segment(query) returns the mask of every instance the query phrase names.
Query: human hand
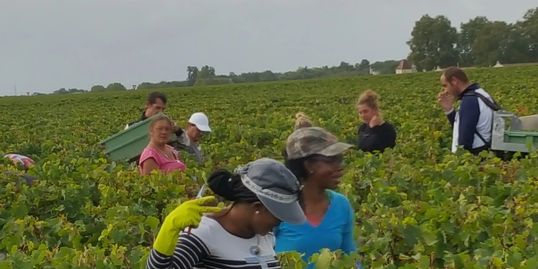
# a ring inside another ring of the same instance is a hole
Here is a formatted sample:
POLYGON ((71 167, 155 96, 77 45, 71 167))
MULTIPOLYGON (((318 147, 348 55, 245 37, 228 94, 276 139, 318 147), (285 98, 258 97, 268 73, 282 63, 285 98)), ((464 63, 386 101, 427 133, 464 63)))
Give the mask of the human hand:
POLYGON ((207 206, 207 204, 218 202, 214 196, 207 196, 201 198, 187 201, 181 204, 177 207, 165 218, 154 243, 153 248, 162 254, 170 256, 173 254, 177 240, 178 233, 182 230, 188 227, 197 227, 204 213, 211 213, 220 212, 223 208, 216 206, 207 206))
POLYGON ((451 94, 446 91, 440 91, 437 96, 437 100, 444 112, 447 113, 449 112, 453 109, 453 105, 455 101, 455 97, 451 94))
POLYGON ((368 124, 369 124, 369 127, 372 127, 370 128, 381 125, 383 122, 383 121, 382 117, 378 114, 374 115, 371 119, 368 124))

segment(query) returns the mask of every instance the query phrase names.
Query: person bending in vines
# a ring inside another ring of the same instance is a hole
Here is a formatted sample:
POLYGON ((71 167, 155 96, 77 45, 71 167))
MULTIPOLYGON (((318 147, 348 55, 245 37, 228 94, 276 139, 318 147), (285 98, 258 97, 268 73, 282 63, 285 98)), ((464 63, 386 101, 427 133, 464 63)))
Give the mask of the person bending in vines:
POLYGON ((272 159, 262 158, 249 163, 245 166, 237 168, 234 173, 219 169, 208 178, 209 189, 233 203, 226 209, 207 206, 208 202, 214 201, 214 197, 206 197, 185 202, 172 211, 165 219, 160 229, 147 262, 147 268, 211 268, 222 269, 243 268, 248 269, 281 268, 275 254, 273 228, 281 222, 300 224, 306 221, 304 214, 298 202, 299 182, 292 172, 281 163, 272 159), (197 227, 191 230, 186 227, 197 227))

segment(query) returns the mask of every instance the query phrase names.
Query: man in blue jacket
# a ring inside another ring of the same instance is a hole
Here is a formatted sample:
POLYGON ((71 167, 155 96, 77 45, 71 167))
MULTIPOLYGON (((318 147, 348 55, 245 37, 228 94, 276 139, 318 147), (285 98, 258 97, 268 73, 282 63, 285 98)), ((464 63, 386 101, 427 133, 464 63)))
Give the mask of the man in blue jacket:
POLYGON ((452 146, 451 151, 455 152, 458 147, 462 147, 474 154, 478 154, 480 151, 489 149, 491 144, 491 135, 494 109, 498 111, 498 106, 490 95, 476 83, 471 83, 463 70, 455 67, 448 67, 442 74, 440 79, 443 89, 438 95, 438 101, 441 107, 444 111, 453 127, 452 146), (459 110, 455 109, 454 105, 457 100, 461 100, 459 110))

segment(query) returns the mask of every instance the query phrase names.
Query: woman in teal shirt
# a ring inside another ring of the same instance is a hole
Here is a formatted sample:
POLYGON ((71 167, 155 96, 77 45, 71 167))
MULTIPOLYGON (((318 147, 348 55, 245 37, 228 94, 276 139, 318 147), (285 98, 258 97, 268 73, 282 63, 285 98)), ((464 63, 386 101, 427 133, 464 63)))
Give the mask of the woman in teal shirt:
POLYGON ((292 171, 302 184, 302 189, 300 197, 300 203, 308 221, 304 224, 296 225, 282 222, 275 230, 277 252, 296 251, 303 254, 303 258, 307 263, 310 256, 325 247, 332 251, 339 250, 349 253, 356 251, 356 244, 353 236, 354 212, 347 198, 338 192, 333 191, 340 183, 343 172, 343 153, 353 145, 339 142, 335 136, 320 127, 306 127, 297 129, 288 137, 285 155, 286 166, 292 171))

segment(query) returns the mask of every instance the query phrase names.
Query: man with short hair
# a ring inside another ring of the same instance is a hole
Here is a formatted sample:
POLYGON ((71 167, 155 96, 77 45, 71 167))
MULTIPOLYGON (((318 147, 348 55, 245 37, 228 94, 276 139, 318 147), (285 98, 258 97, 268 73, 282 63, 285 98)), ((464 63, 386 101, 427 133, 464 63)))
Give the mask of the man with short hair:
POLYGON ((203 155, 199 143, 204 133, 212 132, 209 126, 208 118, 203 112, 197 112, 193 113, 189 119, 187 127, 183 131, 183 129, 178 130, 177 134, 181 132, 177 137, 177 142, 173 143, 173 145, 175 148, 184 150, 194 156, 198 164, 202 164, 204 161, 203 155))
MULTIPOLYGON (((144 110, 143 110, 140 118, 127 124, 124 129, 128 129, 134 124, 138 123, 147 119, 159 113, 164 111, 166 109, 167 99, 166 95, 163 93, 154 91, 150 93, 147 98, 144 110)), ((174 125, 174 131, 177 137, 178 136, 182 135, 183 131, 182 129, 174 125)), ((129 160, 129 162, 134 162, 138 163, 140 155, 137 155, 129 160)))
POLYGON ((125 129, 129 128, 131 125, 144 120, 160 112, 164 112, 165 108, 166 108, 167 98, 165 94, 160 92, 151 92, 148 96, 145 107, 144 111, 142 111, 142 114, 139 120, 138 120, 128 123, 125 129))
MULTIPOLYGON (((202 164, 204 161, 203 155, 199 143, 204 133, 211 132, 209 125, 208 118, 203 112, 197 112, 192 114, 185 129, 183 129, 176 125, 174 125, 174 132, 177 138, 173 141, 170 141, 168 144, 179 150, 183 150, 190 154, 193 154, 198 164, 202 164)), ((130 127, 131 125, 144 120, 160 112, 164 112, 167 102, 167 96, 163 93, 157 92, 153 92, 148 95, 145 107, 140 119, 127 124, 126 129, 130 127)), ((138 162, 139 156, 130 159, 131 162, 138 162)))
POLYGON ((456 151, 458 146, 462 146, 465 149, 476 155, 481 151, 489 149, 491 145, 491 137, 493 117, 493 113, 492 104, 497 106, 492 97, 477 83, 471 83, 463 70, 455 67, 449 67, 441 74, 440 81, 443 89, 438 95, 438 102, 444 111, 453 127, 452 148, 452 152, 456 151), (461 100, 459 111, 455 109, 454 104, 457 100, 461 100))

